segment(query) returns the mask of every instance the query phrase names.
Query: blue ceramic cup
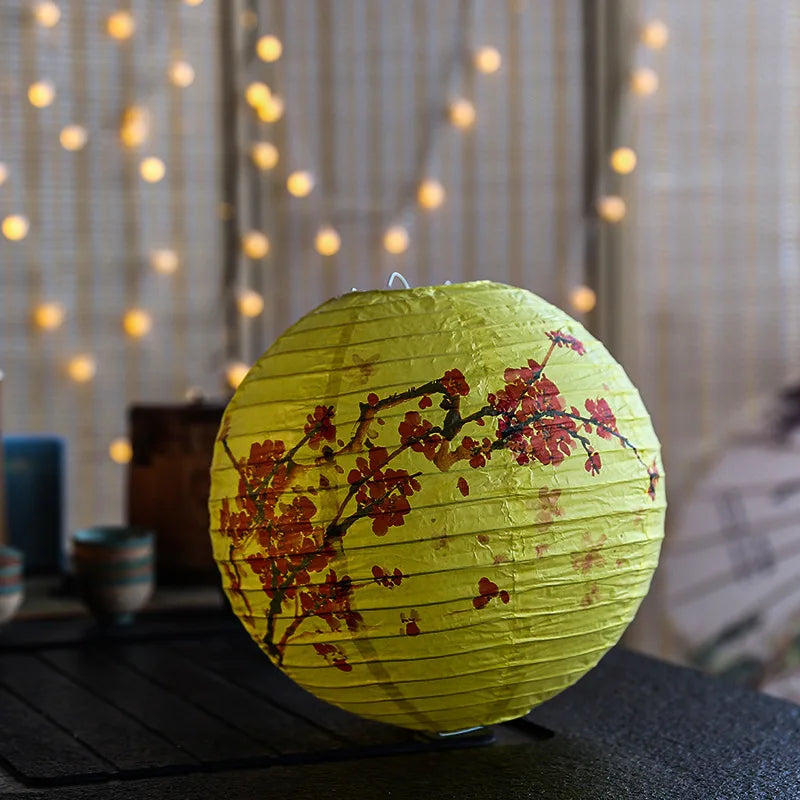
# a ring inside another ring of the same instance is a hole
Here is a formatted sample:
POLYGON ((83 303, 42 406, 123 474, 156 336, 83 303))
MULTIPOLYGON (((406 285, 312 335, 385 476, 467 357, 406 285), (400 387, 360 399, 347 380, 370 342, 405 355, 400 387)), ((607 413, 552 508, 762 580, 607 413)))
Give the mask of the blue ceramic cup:
POLYGON ((154 551, 155 535, 152 530, 130 526, 100 526, 79 530, 72 536, 72 558, 77 587, 85 603, 100 622, 121 625, 132 623, 135 613, 143 608, 151 597, 154 589, 154 551))

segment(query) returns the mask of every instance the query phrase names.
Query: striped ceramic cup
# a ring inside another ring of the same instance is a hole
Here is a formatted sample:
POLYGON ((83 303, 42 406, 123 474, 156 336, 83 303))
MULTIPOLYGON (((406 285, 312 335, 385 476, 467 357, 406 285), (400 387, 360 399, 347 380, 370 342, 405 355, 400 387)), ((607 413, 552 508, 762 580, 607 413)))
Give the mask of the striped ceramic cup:
POLYGON ((154 547, 155 535, 150 529, 128 526, 102 526, 79 530, 72 536, 72 555, 76 584, 85 603, 102 623, 129 624, 133 619, 135 613, 143 608, 151 597, 154 589, 154 547))
POLYGON ((10 620, 15 615, 21 604, 24 596, 23 575, 23 555, 21 551, 5 545, 0 545, 0 625, 10 620))

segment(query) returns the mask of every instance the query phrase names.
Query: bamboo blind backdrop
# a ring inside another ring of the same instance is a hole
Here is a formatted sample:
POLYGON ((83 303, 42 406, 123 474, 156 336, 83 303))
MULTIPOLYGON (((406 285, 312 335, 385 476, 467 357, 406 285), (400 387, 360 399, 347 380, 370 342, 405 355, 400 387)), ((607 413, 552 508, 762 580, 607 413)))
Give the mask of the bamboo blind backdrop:
POLYGON ((124 432, 126 406, 133 401, 180 402, 190 385, 218 394, 230 359, 252 360, 291 322, 334 293, 384 286, 390 271, 401 270, 412 284, 487 278, 523 285, 564 306, 569 288, 583 279, 581 16, 580 3, 470 0, 273 0, 254 3, 74 1, 62 4, 59 24, 47 29, 32 19, 32 2, 0 9, 0 60, 4 64, 0 116, 0 158, 10 173, 0 192, 0 215, 25 214, 31 229, 23 241, 0 240, 2 271, 2 364, 6 374, 4 431, 60 433, 68 438, 70 527, 121 518, 124 469, 108 459, 109 442, 124 432), (253 80, 263 80, 284 99, 285 113, 277 122, 261 123, 242 99, 253 80), (133 103, 148 108, 153 128, 147 141, 132 150, 119 145, 119 119, 133 103), (61 329, 43 332, 31 324, 31 311, 43 299, 64 303, 67 314, 61 329), (244 319, 235 312, 235 291, 248 286, 264 294, 265 308, 259 318, 244 319), (477 117, 472 129, 458 130, 447 121, 448 103, 459 95, 473 102, 477 117), (426 177, 440 181, 447 193, 441 208, 423 211, 416 203, 417 185, 426 177), (152 315, 153 331, 138 340, 124 336, 122 314, 139 306, 152 315), (265 258, 251 259, 230 249, 250 229, 265 233, 271 246, 265 258), (77 384, 64 373, 68 358, 85 351, 97 360, 95 380, 77 384), (261 172, 251 163, 250 146, 256 140, 273 142, 281 155, 275 169, 261 172), (325 258, 314 251, 314 233, 322 224, 334 225, 342 238, 339 253, 325 258), (411 241, 405 254, 389 255, 380 244, 387 225, 405 225, 411 241), (34 108, 25 97, 28 85, 44 77, 54 84, 57 96, 48 108, 34 108), (268 64, 254 57, 255 41, 266 32, 278 35, 284 47, 280 60, 268 64), (88 143, 78 152, 66 152, 58 143, 60 129, 71 122, 88 128, 88 143), (108 16, 117 10, 130 11, 136 27, 130 39, 114 40, 106 31, 108 16), (286 178, 293 169, 311 171, 316 186, 307 198, 287 194, 286 178), (150 251, 167 248, 178 252, 179 268, 171 275, 157 274, 148 263, 150 251), (473 66, 473 53, 481 46, 496 47, 503 59, 499 71, 485 75, 473 66), (195 69, 195 82, 183 89, 170 85, 166 73, 176 58, 188 61, 195 69), (167 173, 158 183, 144 182, 137 173, 141 158, 163 158, 167 173))
MULTIPOLYGON (((659 90, 644 102, 633 102, 625 109, 624 124, 640 159, 627 196, 629 211, 621 234, 625 240, 620 293, 614 300, 622 328, 618 355, 641 391, 663 443, 673 520, 710 457, 718 456, 745 424, 758 424, 759 402, 787 381, 800 378, 800 7, 780 0, 704 0, 687 4, 642 0, 640 19, 665 19, 671 33, 668 45, 658 53, 639 47, 636 63, 654 68, 660 79, 659 90)), ((659 624, 661 599, 658 572, 654 590, 643 607, 636 643, 656 652, 669 645, 659 624)))

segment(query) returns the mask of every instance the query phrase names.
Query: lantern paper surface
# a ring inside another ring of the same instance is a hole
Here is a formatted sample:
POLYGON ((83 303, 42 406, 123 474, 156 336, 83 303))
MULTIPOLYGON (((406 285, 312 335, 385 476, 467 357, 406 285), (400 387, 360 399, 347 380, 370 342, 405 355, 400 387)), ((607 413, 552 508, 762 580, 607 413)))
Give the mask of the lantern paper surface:
POLYGON ((227 595, 245 627, 271 659, 302 686, 324 700, 366 717, 419 730, 446 732, 518 717, 579 678, 618 640, 647 591, 659 556, 665 506, 658 442, 637 391, 603 346, 566 314, 525 290, 488 282, 347 294, 323 304, 286 331, 253 367, 228 406, 215 446, 210 504, 213 548, 227 595))

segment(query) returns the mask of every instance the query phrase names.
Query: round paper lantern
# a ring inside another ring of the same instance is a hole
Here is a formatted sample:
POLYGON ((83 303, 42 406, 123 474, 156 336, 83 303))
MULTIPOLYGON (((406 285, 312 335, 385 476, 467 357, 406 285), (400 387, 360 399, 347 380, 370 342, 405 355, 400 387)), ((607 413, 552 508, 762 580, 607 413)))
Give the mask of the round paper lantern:
POLYGON ((566 314, 525 290, 485 281, 457 285, 353 293, 328 301, 287 330, 248 372, 224 414, 213 457, 210 508, 213 549, 231 605, 263 652, 298 683, 324 700, 366 717, 424 731, 450 732, 518 717, 579 678, 618 640, 648 589, 662 539, 665 504, 658 442, 637 391, 603 346, 566 314))

